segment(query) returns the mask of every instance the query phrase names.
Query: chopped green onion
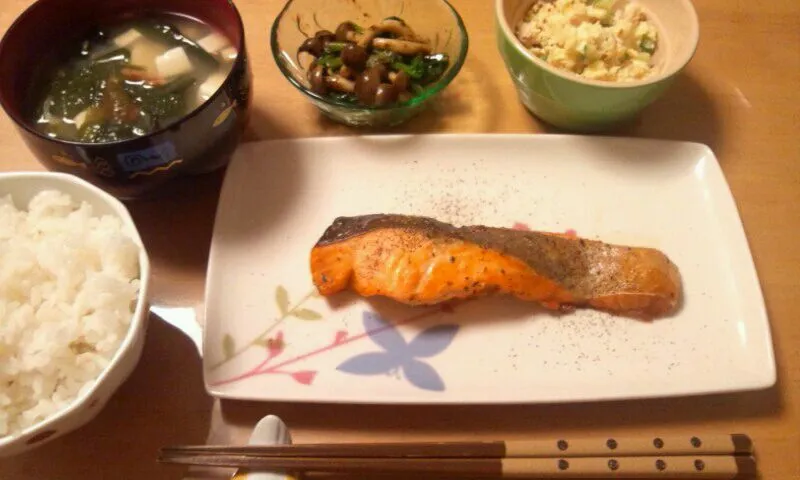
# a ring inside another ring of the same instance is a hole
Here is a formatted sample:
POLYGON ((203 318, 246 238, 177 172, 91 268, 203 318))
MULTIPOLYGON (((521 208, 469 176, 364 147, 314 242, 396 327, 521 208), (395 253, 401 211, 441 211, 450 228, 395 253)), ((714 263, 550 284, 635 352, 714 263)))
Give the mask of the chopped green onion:
POLYGON ((337 53, 342 51, 346 45, 346 43, 344 42, 329 42, 325 45, 324 49, 324 53, 337 53))
POLYGON ((396 62, 402 61, 401 60, 400 56, 394 52, 390 50, 374 50, 370 56, 367 61, 367 66, 370 67, 380 64, 388 65, 392 65, 396 62))
POLYGON ((392 64, 393 68, 397 70, 402 70, 407 74, 413 79, 418 80, 422 78, 425 74, 425 66, 422 61, 422 57, 416 55, 410 63, 405 63, 397 61, 392 64))
POLYGON ((640 42, 639 47, 640 50, 646 53, 653 54, 656 49, 656 45, 653 39, 647 37, 643 37, 640 42))
POLYGON ((324 55, 317 59, 316 64, 325 67, 333 69, 337 69, 343 65, 343 61, 339 56, 329 55, 324 55))

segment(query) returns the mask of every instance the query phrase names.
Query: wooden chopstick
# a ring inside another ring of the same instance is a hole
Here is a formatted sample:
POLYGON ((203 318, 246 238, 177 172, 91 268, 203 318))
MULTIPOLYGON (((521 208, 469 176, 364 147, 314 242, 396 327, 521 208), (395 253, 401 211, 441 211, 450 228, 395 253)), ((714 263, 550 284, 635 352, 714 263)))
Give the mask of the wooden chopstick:
POLYGON ((372 443, 310 444, 263 446, 181 446, 164 448, 161 452, 172 455, 187 454, 217 455, 222 454, 260 457, 375 458, 536 458, 557 457, 561 458, 605 456, 624 457, 633 456, 696 455, 751 455, 753 451, 752 440, 745 434, 711 434, 692 436, 616 437, 507 441, 471 442, 372 443))
POLYGON ((173 456, 162 455, 161 461, 180 464, 246 468, 251 471, 255 470, 363 474, 433 474, 445 478, 520 479, 527 478, 663 478, 742 479, 754 478, 756 471, 755 461, 752 456, 721 455, 705 456, 574 457, 570 458, 492 458, 470 459, 459 458, 441 459, 419 458, 367 458, 257 457, 242 455, 214 454, 210 455, 197 454, 173 456))

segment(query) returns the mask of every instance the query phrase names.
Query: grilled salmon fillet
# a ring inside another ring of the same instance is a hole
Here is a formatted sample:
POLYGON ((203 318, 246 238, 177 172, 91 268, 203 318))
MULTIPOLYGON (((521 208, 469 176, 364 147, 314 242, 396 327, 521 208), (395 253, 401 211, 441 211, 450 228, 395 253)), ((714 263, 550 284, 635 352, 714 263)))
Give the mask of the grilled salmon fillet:
POLYGON ((313 281, 320 294, 328 296, 350 289, 363 296, 384 296, 409 305, 428 305, 494 292, 512 295, 526 301, 537 302, 550 309, 589 307, 624 315, 648 317, 663 316, 676 310, 681 293, 681 282, 678 270, 665 254, 655 249, 614 245, 560 234, 478 226, 457 227, 426 217, 380 214, 338 218, 327 229, 311 251, 310 264, 313 281))

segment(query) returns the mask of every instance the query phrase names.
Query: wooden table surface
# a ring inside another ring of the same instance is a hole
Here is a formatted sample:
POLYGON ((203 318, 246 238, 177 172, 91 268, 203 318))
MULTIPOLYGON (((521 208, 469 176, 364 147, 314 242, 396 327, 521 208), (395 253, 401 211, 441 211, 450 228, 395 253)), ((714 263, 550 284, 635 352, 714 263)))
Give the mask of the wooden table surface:
MULTIPOLYGON (((218 402, 206 395, 202 383, 200 359, 192 343, 177 330, 153 318, 140 365, 93 423, 23 456, 0 460, 0 478, 28 480, 227 478, 210 472, 186 472, 183 468, 159 465, 153 460, 159 447, 167 444, 245 441, 254 423, 266 413, 278 414, 290 425, 296 442, 327 441, 546 437, 583 434, 616 435, 709 431, 749 433, 755 440, 762 476, 766 479, 800 478, 800 197, 800 120, 800 1, 695 0, 701 23, 701 41, 695 58, 671 90, 617 135, 696 141, 709 145, 719 158, 738 205, 754 255, 771 320, 778 370, 778 386, 767 391, 675 399, 583 404, 480 407, 399 407, 218 402)), ((495 46, 492 0, 454 0, 470 32, 471 48, 465 67, 435 108, 397 132, 484 132, 541 133, 553 131, 530 116, 519 103, 495 46)), ((159 305, 201 306, 204 276, 221 174, 211 174, 188 185, 180 185, 180 197, 136 204, 131 207, 152 256, 154 266, 153 301, 159 305)), ((277 0, 237 0, 244 18, 255 77, 254 112, 247 136, 248 141, 316 136, 350 135, 358 133, 323 119, 279 73, 268 49, 268 31, 283 2, 277 0)), ((0 121, 0 170, 40 170, 4 114, 0 121)), ((3 0, 0 4, 0 31, 4 31, 32 0, 3 0)))

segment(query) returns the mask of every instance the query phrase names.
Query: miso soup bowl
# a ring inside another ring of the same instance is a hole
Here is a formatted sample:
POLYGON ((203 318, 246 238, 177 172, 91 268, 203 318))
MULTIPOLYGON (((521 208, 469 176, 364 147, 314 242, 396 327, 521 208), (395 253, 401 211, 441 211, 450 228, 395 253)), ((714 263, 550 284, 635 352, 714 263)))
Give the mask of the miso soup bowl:
POLYGON ((523 105, 536 116, 547 123, 566 130, 586 132, 593 132, 609 130, 635 118, 645 107, 663 95, 694 55, 699 40, 699 24, 697 15, 691 0, 636 0, 648 14, 648 18, 655 23, 660 35, 658 49, 654 57, 657 72, 645 79, 628 82, 611 82, 591 80, 553 66, 532 54, 515 36, 516 26, 537 0, 495 0, 495 16, 498 47, 523 105))
POLYGON ((247 57, 243 23, 237 10, 230 0, 38 0, 18 17, 6 33, 0 44, 0 104, 16 125, 25 143, 39 161, 52 171, 74 174, 100 187, 118 198, 129 199, 158 195, 166 192, 170 181, 178 177, 210 172, 226 165, 237 145, 246 124, 250 105, 252 75, 247 57), (211 98, 177 122, 138 138, 115 142, 91 144, 50 138, 34 128, 33 120, 42 87, 46 78, 63 54, 57 47, 78 41, 93 28, 112 24, 149 13, 169 13, 190 17, 212 26, 225 35, 238 50, 239 55, 224 83, 211 98))

